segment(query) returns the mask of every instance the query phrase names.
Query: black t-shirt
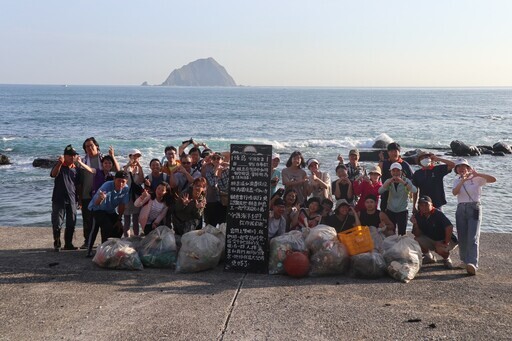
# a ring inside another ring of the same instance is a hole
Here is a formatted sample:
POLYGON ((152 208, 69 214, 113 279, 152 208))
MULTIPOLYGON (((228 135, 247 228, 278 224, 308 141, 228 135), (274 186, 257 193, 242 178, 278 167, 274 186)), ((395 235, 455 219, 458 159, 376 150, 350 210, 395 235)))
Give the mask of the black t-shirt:
POLYGON ((354 227, 355 221, 355 220, 354 216, 350 215, 350 214, 346 216, 344 220, 340 220, 336 214, 326 217, 322 218, 322 224, 324 224, 335 228, 337 233, 348 230, 349 229, 353 227, 354 227))
POLYGON ((368 214, 366 210, 362 210, 361 209, 359 218, 362 226, 370 226, 379 227, 380 221, 380 215, 379 217, 380 212, 381 211, 377 210, 372 214, 368 214))
POLYGON ((446 204, 447 203, 444 188, 443 177, 449 173, 447 165, 443 164, 444 165, 438 165, 430 169, 418 169, 413 175, 412 181, 415 186, 418 187, 420 196, 426 195, 431 198, 434 206, 438 208, 446 204))
POLYGON ((421 215, 418 211, 415 215, 416 220, 419 228, 423 234, 435 241, 445 241, 445 231, 448 226, 452 226, 452 224, 445 214, 435 208, 432 213, 428 217, 421 215))
MULTIPOLYGON (((341 195, 340 197, 336 197, 336 200, 345 199, 346 199, 348 203, 351 203, 353 201, 353 197, 348 197, 349 184, 345 184, 339 183, 339 186, 341 195)), ((336 185, 337 180, 336 180, 331 183, 332 194, 334 194, 335 196, 336 185)))
POLYGON ((62 165, 60 169, 59 173, 55 178, 55 182, 52 197, 52 202, 59 204, 68 204, 75 205, 77 200, 76 186, 79 184, 80 178, 80 173, 78 168, 74 167, 69 167, 62 165))

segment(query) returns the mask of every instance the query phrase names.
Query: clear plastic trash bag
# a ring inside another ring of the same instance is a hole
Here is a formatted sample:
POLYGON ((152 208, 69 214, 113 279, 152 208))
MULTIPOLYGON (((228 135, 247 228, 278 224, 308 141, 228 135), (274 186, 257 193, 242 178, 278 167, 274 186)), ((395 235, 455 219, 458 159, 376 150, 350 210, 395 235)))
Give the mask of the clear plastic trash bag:
POLYGON ((105 268, 113 269, 136 270, 143 270, 143 266, 137 252, 133 247, 131 243, 117 238, 109 238, 106 242, 102 243, 97 249, 96 253, 92 261, 99 266, 105 268))

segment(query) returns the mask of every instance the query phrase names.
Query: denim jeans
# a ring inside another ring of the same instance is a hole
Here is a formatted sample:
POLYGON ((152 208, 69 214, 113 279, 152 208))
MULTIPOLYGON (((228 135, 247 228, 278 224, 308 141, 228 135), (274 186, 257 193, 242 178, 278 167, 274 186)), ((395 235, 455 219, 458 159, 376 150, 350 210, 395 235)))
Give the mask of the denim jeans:
POLYGON ((51 217, 54 239, 59 239, 62 226, 65 219, 65 232, 64 236, 66 245, 71 245, 75 228, 76 220, 76 203, 69 204, 59 203, 52 202, 52 210, 51 217))
POLYGON ((467 264, 474 264, 478 269, 479 247, 480 227, 482 215, 482 211, 480 203, 476 202, 472 202, 470 203, 459 203, 456 212, 456 227, 459 245, 460 260, 467 264))

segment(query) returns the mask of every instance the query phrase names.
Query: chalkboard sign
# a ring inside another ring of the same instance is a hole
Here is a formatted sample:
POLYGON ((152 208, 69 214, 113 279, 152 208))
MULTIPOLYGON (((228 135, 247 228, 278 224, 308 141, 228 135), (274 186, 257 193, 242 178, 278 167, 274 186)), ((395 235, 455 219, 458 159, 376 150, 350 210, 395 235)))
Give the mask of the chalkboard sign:
POLYGON ((226 247, 226 255, 225 270, 239 272, 268 273, 268 257, 269 253, 268 240, 268 230, 271 166, 272 145, 248 145, 232 144, 231 149, 229 180, 229 202, 227 214, 226 247))

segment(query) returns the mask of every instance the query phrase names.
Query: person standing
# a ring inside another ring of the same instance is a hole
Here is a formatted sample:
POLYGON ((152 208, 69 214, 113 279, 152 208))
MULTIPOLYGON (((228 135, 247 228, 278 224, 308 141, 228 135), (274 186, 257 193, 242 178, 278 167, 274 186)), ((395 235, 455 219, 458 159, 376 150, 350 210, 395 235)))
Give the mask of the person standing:
POLYGON ((387 206, 385 213, 393 223, 393 234, 398 227, 398 235, 405 235, 406 231, 408 216, 408 205, 409 193, 413 193, 417 192, 417 188, 412 183, 403 173, 402 166, 399 162, 395 162, 390 167, 391 178, 387 179, 379 189, 378 191, 382 198, 383 194, 387 192, 388 195, 387 206))
POLYGON ((414 185, 418 188, 418 192, 413 194, 413 213, 417 212, 417 199, 421 196, 427 196, 431 198, 434 207, 440 210, 447 203, 444 188, 443 177, 451 172, 455 165, 452 161, 438 157, 432 153, 422 152, 417 156, 417 163, 422 167, 414 172, 412 180, 414 185), (444 163, 440 165, 435 165, 435 161, 444 163))
POLYGON ((460 250, 459 252, 461 261, 465 264, 468 275, 475 275, 479 266, 479 247, 480 227, 482 218, 481 195, 482 187, 488 183, 492 183, 496 182, 496 178, 490 175, 479 173, 471 167, 466 159, 460 158, 455 162, 455 172, 458 176, 454 179, 452 194, 457 196, 456 223, 456 227, 460 250))
POLYGON ((133 222, 133 235, 138 236, 140 231, 139 228, 139 219, 140 207, 136 207, 134 203, 141 193, 139 190, 144 182, 144 175, 142 167, 139 161, 142 154, 138 149, 133 149, 129 154, 129 162, 124 166, 124 170, 128 175, 128 185, 130 188, 130 199, 124 210, 124 218, 123 237, 129 237, 131 225, 133 222))
MULTIPOLYGON (((83 171, 81 173, 80 191, 83 225, 83 232, 84 242, 80 248, 83 249, 87 247, 87 243, 88 237, 92 229, 92 215, 89 210, 88 206, 91 200, 91 194, 94 176, 91 172, 83 171)), ((99 145, 94 137, 89 137, 84 141, 82 146, 84 150, 85 154, 82 162, 92 169, 98 169, 102 170, 102 166, 101 162, 102 156, 99 145)))
POLYGON ((291 153, 291 154, 286 164, 286 168, 282 170, 282 181, 285 188, 285 191, 289 189, 294 189, 296 192, 299 205, 303 206, 307 197, 307 193, 309 181, 307 174, 303 169, 306 165, 303 157, 300 151, 295 151, 291 153))
MULTIPOLYGON (((387 146, 388 159, 384 159, 383 153, 379 154, 380 159, 379 166, 382 172, 381 179, 382 183, 385 183, 388 179, 392 178, 392 176, 390 168, 392 164, 396 163, 400 164, 403 175, 408 179, 412 180, 413 173, 412 169, 408 163, 400 157, 401 146, 396 142, 389 143, 387 146)), ((387 208, 387 204, 389 193, 385 193, 382 195, 381 193, 381 201, 380 205, 381 211, 385 212, 387 208)))
MULTIPOLYGON (((80 175, 80 187, 79 191, 80 199, 80 204, 82 212, 84 244, 79 247, 86 250, 87 246, 88 237, 93 227, 92 224, 92 215, 89 210, 88 206, 91 200, 91 191, 93 190, 94 174, 82 168, 80 175)), ((82 161, 92 169, 103 170, 102 164, 103 154, 101 153, 99 144, 94 137, 89 137, 84 141, 82 146, 85 153, 85 155, 82 161)), ((110 145, 108 154, 115 160, 114 149, 110 145)), ((114 162, 113 166, 113 170, 117 172, 120 168, 118 163, 114 162)))
POLYGON ((77 187, 79 184, 80 174, 74 163, 77 153, 71 144, 64 149, 64 154, 59 157, 57 163, 52 169, 50 175, 55 181, 52 197, 52 212, 51 216, 54 244, 54 249, 57 253, 61 248, 60 231, 65 218, 66 224, 64 235, 64 242, 65 240, 64 250, 76 250, 77 248, 72 244, 76 221, 76 216, 78 197, 77 187))

